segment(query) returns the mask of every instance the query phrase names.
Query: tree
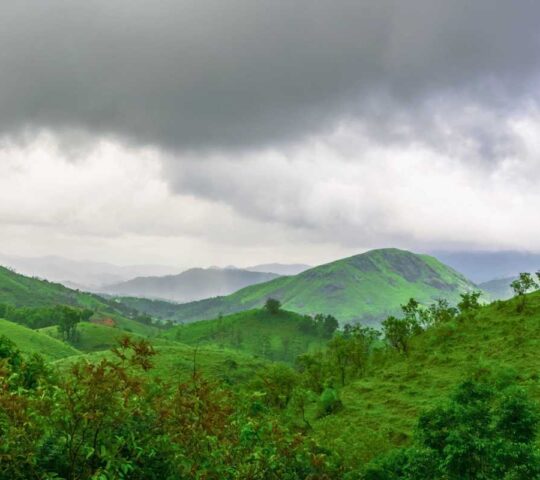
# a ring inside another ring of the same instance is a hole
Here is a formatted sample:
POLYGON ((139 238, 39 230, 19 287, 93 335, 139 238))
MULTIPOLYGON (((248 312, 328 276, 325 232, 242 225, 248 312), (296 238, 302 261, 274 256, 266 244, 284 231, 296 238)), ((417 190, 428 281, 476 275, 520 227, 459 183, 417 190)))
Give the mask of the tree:
POLYGON ((400 353, 407 354, 409 350, 409 345, 411 337, 417 333, 419 329, 418 323, 410 318, 399 319, 393 316, 391 316, 382 322, 384 336, 389 345, 400 353))
POLYGON ((338 371, 341 385, 344 386, 345 384, 347 368, 350 364, 351 360, 348 342, 342 335, 337 335, 330 340, 327 345, 327 350, 330 361, 334 369, 338 371))
POLYGON ((524 480, 540 477, 540 457, 535 445, 539 419, 536 405, 528 399, 523 390, 511 385, 501 388, 500 382, 492 383, 469 380, 460 385, 448 401, 422 414, 418 422, 414 447, 399 450, 378 460, 367 469, 366 480, 390 479, 413 480, 501 479, 524 480))
POLYGON ((274 315, 278 313, 280 311, 281 307, 281 303, 279 300, 272 298, 268 298, 266 301, 264 308, 271 314, 274 315))
POLYGON ((461 314, 470 317, 474 316, 481 307, 479 300, 481 293, 480 291, 475 291, 471 292, 460 294, 461 299, 457 306, 461 314))
POLYGON ((81 320, 82 312, 76 309, 70 307, 64 306, 59 307, 58 331, 61 337, 64 341, 72 342, 76 340, 77 334, 77 325, 81 320))
POLYGON ((521 311, 524 309, 526 301, 525 295, 532 290, 538 288, 538 285, 531 274, 526 272, 519 273, 518 279, 514 280, 510 285, 513 290, 515 295, 519 298, 518 306, 518 310, 521 311))

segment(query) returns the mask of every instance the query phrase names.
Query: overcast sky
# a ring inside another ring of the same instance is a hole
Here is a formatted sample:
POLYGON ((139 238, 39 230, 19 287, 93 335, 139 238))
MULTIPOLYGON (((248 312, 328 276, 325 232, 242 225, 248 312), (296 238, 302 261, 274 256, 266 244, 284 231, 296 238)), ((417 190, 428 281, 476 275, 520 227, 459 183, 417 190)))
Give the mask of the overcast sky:
POLYGON ((415 250, 514 249, 540 252, 540 3, 536 0, 331 0, 192 0, 116 1, 5 0, 0 3, 0 253, 30 256, 51 254, 117 263, 158 263, 182 266, 295 262, 318 263, 377 247, 396 246, 415 250))

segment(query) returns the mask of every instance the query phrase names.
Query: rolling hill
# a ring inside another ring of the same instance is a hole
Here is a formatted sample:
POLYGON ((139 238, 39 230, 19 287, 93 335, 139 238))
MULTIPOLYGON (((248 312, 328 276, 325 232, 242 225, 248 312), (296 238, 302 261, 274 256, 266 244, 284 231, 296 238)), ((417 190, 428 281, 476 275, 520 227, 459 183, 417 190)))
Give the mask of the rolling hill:
POLYGON ((110 294, 170 300, 176 302, 187 302, 222 295, 227 295, 247 286, 261 283, 279 277, 275 274, 266 272, 256 272, 239 269, 228 268, 224 269, 216 268, 205 269, 201 268, 194 268, 177 275, 173 275, 153 277, 140 277, 124 282, 114 284, 101 288, 102 292, 110 294))
POLYGON ((282 310, 272 315, 264 309, 241 312, 213 320, 201 321, 173 327, 165 332, 163 337, 193 346, 200 345, 213 345, 223 348, 230 348, 271 360, 293 361, 300 354, 313 349, 322 347, 328 338, 311 327, 311 320, 306 323, 305 319, 299 314, 282 310))
POLYGON ((478 288, 459 273, 430 256, 417 254, 397 249, 374 250, 313 268, 294 276, 282 277, 267 282, 242 289, 230 295, 177 305, 122 299, 118 300, 152 314, 157 311, 178 322, 186 322, 214 318, 221 314, 229 314, 262 306, 268 297, 274 297, 281 301, 284 309, 304 314, 324 313, 335 315, 341 323, 359 321, 366 323, 376 323, 386 316, 395 313, 411 296, 426 304, 438 298, 444 298, 452 302, 457 301, 461 292, 474 290, 478 288))
POLYGON ((93 308, 101 308, 107 310, 114 310, 113 306, 107 301, 96 295, 73 290, 62 285, 44 280, 19 274, 10 269, 0 266, 0 303, 7 303, 15 306, 36 307, 60 304, 93 308))
POLYGON ((0 319, 0 336, 4 335, 14 342, 21 351, 28 354, 38 353, 48 360, 56 360, 67 357, 80 354, 81 352, 71 346, 44 333, 30 329, 24 326, 2 319, 0 319))

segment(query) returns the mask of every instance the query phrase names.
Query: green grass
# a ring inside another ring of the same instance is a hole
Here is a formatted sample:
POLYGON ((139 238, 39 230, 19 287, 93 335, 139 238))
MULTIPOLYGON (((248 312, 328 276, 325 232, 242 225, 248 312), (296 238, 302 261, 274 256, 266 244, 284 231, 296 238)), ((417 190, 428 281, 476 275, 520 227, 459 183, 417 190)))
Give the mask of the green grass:
POLYGON ((208 345, 212 344, 224 348, 229 348, 265 358, 274 360, 293 361, 299 354, 324 346, 325 339, 314 333, 308 333, 301 330, 302 315, 282 310, 275 314, 270 314, 265 309, 247 311, 212 320, 201 321, 175 327, 165 332, 164 337, 190 345, 208 345))
POLYGON ((0 335, 4 335, 14 342, 21 351, 28 354, 38 353, 48 360, 56 360, 67 357, 79 355, 81 352, 71 346, 64 343, 45 334, 0 318, 0 335))
MULTIPOLYGON (((127 335, 137 339, 147 339, 154 345, 169 345, 172 343, 164 339, 150 337, 125 330, 120 325, 113 327, 87 322, 82 322, 77 325, 78 339, 73 343, 73 347, 83 352, 92 352, 108 350, 117 344, 119 339, 127 335)), ((57 326, 41 328, 38 332, 47 335, 52 338, 58 339, 57 326)))
POLYGON ((410 355, 406 357, 398 355, 382 355, 374 360, 374 364, 367 375, 342 389, 341 393, 344 409, 339 413, 314 422, 315 434, 323 444, 359 464, 391 448, 406 444, 410 439, 419 414, 425 409, 444 399, 459 383, 475 372, 500 371, 511 372, 536 400, 540 400, 540 292, 528 296, 528 305, 523 313, 516 312, 516 300, 497 302, 483 308, 476 318, 468 322, 456 322, 428 330, 414 339, 410 355))
POLYGON ((187 322, 217 317, 221 313, 225 315, 262 306, 268 297, 279 298, 285 309, 305 314, 321 313, 334 315, 341 322, 361 321, 365 323, 376 323, 389 314, 396 314, 401 304, 406 303, 411 296, 423 303, 430 303, 438 298, 444 298, 454 303, 459 299, 459 293, 475 289, 474 285, 461 275, 432 257, 395 249, 380 249, 313 268, 295 276, 284 277, 245 288, 231 295, 178 305, 161 302, 143 302, 131 299, 119 299, 128 305, 135 306, 152 314, 165 313, 174 320, 187 322))
MULTIPOLYGON (((232 385, 245 385, 252 381, 256 373, 269 363, 261 359, 232 350, 222 349, 212 346, 205 346, 193 347, 177 343, 168 343, 170 344, 155 347, 156 355, 152 358, 153 368, 148 371, 148 375, 165 381, 182 382, 189 380, 195 368, 196 372, 208 378, 232 385)), ((78 361, 96 362, 104 358, 112 358, 113 354, 109 351, 99 351, 86 354, 77 358, 71 357, 54 362, 60 369, 68 367, 78 361)))

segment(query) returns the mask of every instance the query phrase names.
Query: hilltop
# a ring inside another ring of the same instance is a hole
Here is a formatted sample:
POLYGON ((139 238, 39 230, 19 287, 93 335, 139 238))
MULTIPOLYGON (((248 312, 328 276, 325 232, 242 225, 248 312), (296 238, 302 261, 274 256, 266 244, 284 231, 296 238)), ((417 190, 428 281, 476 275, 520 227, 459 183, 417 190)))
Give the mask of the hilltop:
POLYGON ((259 307, 270 297, 279 299, 285 309, 304 314, 312 315, 318 313, 335 315, 341 323, 359 321, 366 323, 376 323, 387 315, 395 313, 411 296, 423 303, 428 303, 438 298, 443 298, 453 303, 457 301, 460 293, 478 288, 463 276, 433 257, 396 249, 380 249, 343 259, 313 268, 294 276, 284 277, 242 289, 231 295, 178 305, 170 305, 126 299, 119 301, 152 314, 167 314, 166 318, 184 322, 215 318, 220 314, 228 314, 259 307))
POLYGON ((128 281, 105 286, 101 289, 103 293, 136 297, 141 297, 153 299, 163 299, 176 302, 187 302, 212 297, 229 294, 247 286, 261 283, 279 277, 276 273, 258 272, 232 268, 221 269, 217 268, 193 268, 176 275, 145 277, 139 277, 128 281))

